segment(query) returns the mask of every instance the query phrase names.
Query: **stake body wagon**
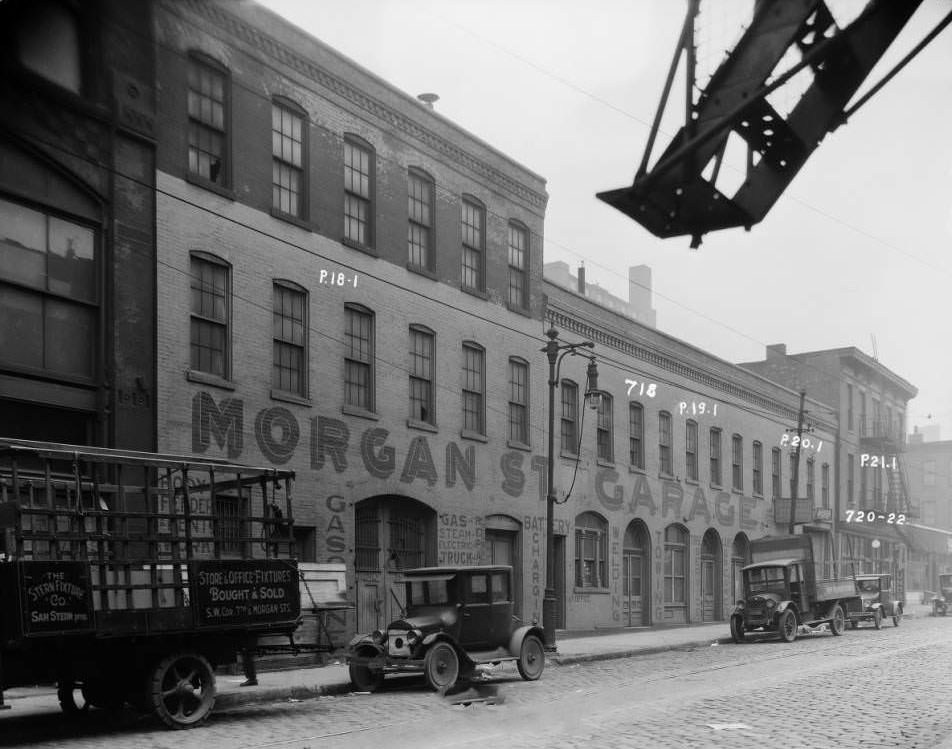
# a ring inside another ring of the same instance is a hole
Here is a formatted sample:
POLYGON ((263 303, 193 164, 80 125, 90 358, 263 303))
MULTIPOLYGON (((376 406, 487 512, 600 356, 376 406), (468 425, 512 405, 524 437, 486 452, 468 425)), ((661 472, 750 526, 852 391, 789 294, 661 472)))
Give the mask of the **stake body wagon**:
POLYGON ((196 726, 209 716, 215 701, 215 665, 234 661, 238 651, 256 646, 260 635, 291 635, 300 622, 299 576, 293 548, 291 500, 292 472, 196 458, 0 438, 0 691, 11 686, 56 682, 63 711, 74 712, 90 706, 117 708, 127 704, 154 714, 172 729, 196 726))
POLYGON ((833 635, 843 635, 849 614, 863 612, 863 604, 852 579, 836 580, 817 579, 811 541, 808 535, 768 537, 751 541, 750 548, 753 563, 743 568, 744 599, 738 601, 730 620, 731 635, 735 642, 744 642, 748 632, 776 632, 785 643, 794 641, 802 627, 810 630, 826 623, 833 635))

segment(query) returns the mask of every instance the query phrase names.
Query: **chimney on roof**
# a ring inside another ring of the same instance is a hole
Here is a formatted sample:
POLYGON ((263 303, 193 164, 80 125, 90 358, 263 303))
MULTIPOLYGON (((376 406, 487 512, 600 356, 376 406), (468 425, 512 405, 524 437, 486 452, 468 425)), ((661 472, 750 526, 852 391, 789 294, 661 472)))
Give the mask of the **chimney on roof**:
POLYGON ((781 343, 777 344, 767 345, 766 350, 766 357, 768 360, 786 356, 787 352, 786 344, 781 343))
POLYGON ((578 293, 584 296, 586 292, 586 288, 585 271, 584 264, 580 264, 578 272, 578 293))

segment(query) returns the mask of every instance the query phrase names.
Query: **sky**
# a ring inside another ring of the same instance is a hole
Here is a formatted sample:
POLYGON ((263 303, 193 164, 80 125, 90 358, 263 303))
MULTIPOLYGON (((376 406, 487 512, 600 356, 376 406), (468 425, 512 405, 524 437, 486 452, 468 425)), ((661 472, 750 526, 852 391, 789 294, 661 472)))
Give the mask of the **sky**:
MULTIPOLYGON (((734 363, 762 359, 768 344, 785 343, 789 353, 855 345, 878 360, 920 390, 908 408, 907 427, 941 424, 943 439, 952 439, 952 352, 946 342, 952 297, 952 160, 952 27, 947 29, 845 124, 826 138, 762 222, 751 228, 708 233, 698 251, 689 249, 689 238, 657 239, 631 219, 595 198, 595 192, 630 185, 643 153, 687 5, 684 0, 300 0, 262 0, 265 5, 411 96, 435 91, 438 112, 546 179, 549 198, 545 222, 544 260, 586 265, 586 279, 625 299, 629 265, 651 266, 657 328, 734 363)), ((703 2, 697 26, 700 85, 739 37, 751 0, 703 2)), ((867 82, 874 82, 952 9, 951 0, 925 0, 867 82)), ((837 20, 846 23, 865 5, 864 0, 827 0, 837 20)), ((663 149, 680 123, 672 111, 664 118, 655 153, 663 149)))

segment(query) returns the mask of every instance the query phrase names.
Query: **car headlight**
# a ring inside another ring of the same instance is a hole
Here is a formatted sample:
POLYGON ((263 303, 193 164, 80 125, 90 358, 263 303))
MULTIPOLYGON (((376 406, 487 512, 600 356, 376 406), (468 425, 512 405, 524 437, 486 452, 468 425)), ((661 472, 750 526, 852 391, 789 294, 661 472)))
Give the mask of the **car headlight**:
POLYGON ((407 634, 406 638, 406 642, 409 647, 413 647, 421 638, 422 634, 419 630, 410 630, 407 634))
POLYGON ((381 645, 385 642, 386 638, 385 633, 378 629, 373 632, 371 636, 372 641, 377 645, 381 645))
POLYGON ((745 601, 741 599, 738 599, 735 604, 738 608, 739 607, 743 608, 745 605, 745 601))

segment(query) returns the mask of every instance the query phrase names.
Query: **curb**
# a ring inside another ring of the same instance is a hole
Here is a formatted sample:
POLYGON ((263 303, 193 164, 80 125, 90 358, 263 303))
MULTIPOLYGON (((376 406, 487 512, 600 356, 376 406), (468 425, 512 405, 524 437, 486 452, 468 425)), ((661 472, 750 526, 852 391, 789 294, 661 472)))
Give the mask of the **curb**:
POLYGON ((686 651, 704 647, 709 647, 715 644, 730 644, 734 641, 729 637, 723 637, 713 640, 707 639, 683 643, 597 653, 561 656, 557 654, 550 659, 552 663, 559 666, 570 665, 587 662, 592 662, 648 655, 671 651, 686 651))

